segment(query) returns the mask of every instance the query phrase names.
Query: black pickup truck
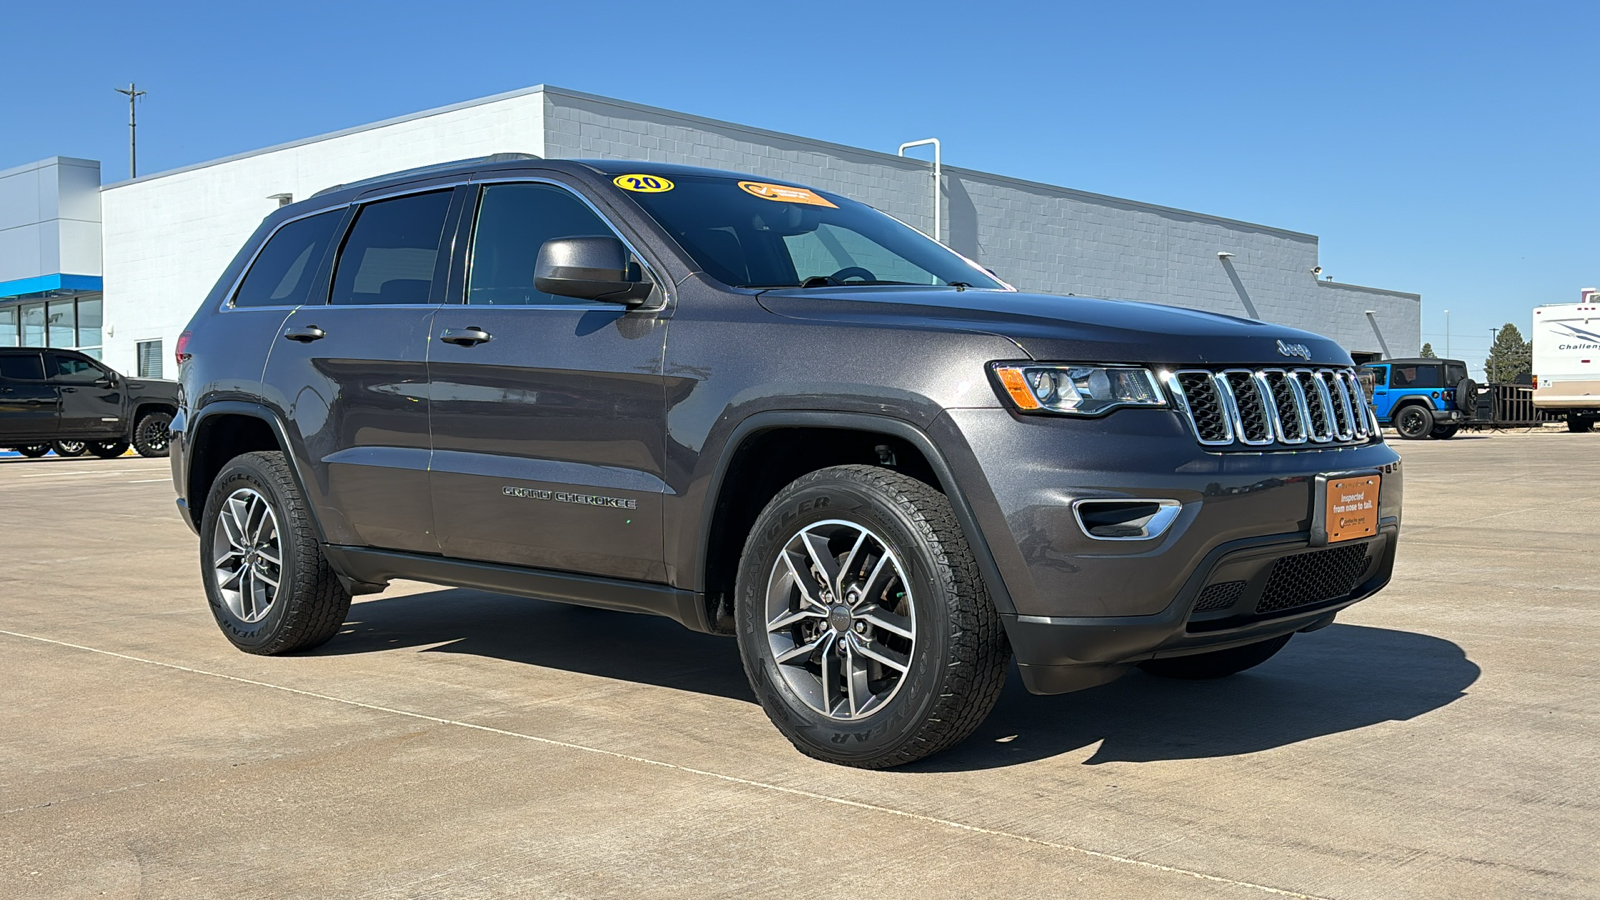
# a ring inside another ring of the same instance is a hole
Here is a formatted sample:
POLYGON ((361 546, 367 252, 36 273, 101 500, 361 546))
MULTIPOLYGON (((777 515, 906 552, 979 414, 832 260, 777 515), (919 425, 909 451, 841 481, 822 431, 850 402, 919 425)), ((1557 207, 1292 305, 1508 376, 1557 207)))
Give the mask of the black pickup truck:
POLYGON ((85 354, 65 349, 0 348, 0 449, 14 449, 27 457, 42 457, 53 449, 59 456, 77 456, 89 453, 107 459, 121 456, 131 445, 145 457, 165 457, 168 452, 168 430, 177 406, 177 382, 126 377, 85 354))

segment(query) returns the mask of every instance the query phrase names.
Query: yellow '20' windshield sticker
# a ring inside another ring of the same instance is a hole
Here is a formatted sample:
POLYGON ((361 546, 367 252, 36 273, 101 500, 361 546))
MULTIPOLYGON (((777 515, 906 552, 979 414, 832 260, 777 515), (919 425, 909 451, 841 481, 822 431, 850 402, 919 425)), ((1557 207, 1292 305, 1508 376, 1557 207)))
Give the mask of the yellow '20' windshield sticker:
POLYGON ((671 191, 674 187, 674 183, 668 179, 658 176, 639 174, 624 174, 614 178, 613 183, 622 189, 634 192, 649 193, 655 193, 671 191))
POLYGON ((776 184, 746 181, 740 181, 738 186, 752 195, 773 201, 823 206, 831 208, 838 208, 835 204, 808 189, 776 184))

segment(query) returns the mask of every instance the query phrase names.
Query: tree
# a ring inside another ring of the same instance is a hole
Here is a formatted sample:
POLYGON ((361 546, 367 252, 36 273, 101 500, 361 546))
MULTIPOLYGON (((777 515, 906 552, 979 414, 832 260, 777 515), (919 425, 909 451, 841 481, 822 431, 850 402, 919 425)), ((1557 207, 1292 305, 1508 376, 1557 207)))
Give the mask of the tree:
POLYGON ((1507 323, 1499 329, 1484 365, 1485 373, 1492 383, 1511 384, 1520 376, 1531 373, 1531 343, 1524 340, 1518 328, 1513 323, 1507 323))
POLYGON ((1433 359, 1439 358, 1430 343, 1425 342, 1422 347, 1420 355, 1422 358, 1433 359))

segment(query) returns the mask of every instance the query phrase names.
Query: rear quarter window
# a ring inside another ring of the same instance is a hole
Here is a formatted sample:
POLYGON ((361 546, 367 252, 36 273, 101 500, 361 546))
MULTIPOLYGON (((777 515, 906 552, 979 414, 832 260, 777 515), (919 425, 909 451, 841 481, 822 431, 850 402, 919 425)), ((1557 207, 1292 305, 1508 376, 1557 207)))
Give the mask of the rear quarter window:
POLYGON ((297 306, 307 302, 317 274, 328 246, 341 219, 343 210, 333 210, 287 223, 271 236, 251 266, 234 297, 233 307, 297 306))

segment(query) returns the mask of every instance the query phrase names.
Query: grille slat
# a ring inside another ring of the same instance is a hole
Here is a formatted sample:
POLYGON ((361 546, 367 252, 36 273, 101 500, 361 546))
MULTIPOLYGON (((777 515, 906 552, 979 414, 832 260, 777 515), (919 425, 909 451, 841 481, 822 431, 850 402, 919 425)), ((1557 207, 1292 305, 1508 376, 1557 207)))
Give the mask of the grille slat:
POLYGON ((1361 387, 1352 369, 1264 369, 1180 370, 1165 376, 1167 387, 1194 430, 1198 442, 1208 446, 1250 446, 1361 443, 1375 439, 1378 433, 1361 387))
POLYGON ((1370 563, 1367 544, 1356 544, 1302 553, 1281 558, 1275 562, 1255 611, 1262 614, 1347 598, 1356 587, 1361 576, 1370 563))

